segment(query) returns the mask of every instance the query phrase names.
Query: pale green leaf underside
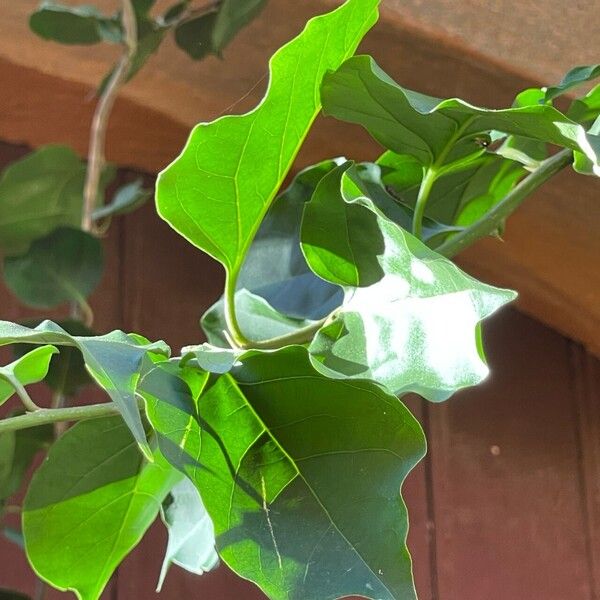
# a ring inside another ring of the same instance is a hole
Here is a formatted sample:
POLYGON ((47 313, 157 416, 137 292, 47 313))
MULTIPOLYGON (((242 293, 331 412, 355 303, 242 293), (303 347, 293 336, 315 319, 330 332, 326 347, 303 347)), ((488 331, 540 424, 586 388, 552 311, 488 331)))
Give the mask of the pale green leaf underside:
POLYGON ((80 422, 64 434, 52 447, 46 460, 34 475, 24 504, 23 527, 28 557, 37 574, 58 589, 74 591, 80 600, 97 600, 116 567, 138 542, 156 517, 163 499, 180 476, 156 453, 155 463, 147 463, 139 452, 128 428, 119 417, 80 422))
POLYGON ((0 405, 10 398, 16 390, 10 381, 16 381, 24 386, 42 381, 46 376, 48 372, 52 355, 59 352, 53 345, 39 347, 33 350, 6 366, 0 367, 0 405))
POLYGON ((192 243, 217 259, 230 271, 238 270, 248 247, 320 108, 319 89, 322 77, 327 70, 337 68, 347 57, 352 55, 364 34, 376 20, 378 0, 350 0, 333 12, 312 19, 301 34, 278 51, 270 61, 270 84, 263 101, 251 112, 241 116, 225 116, 211 123, 201 123, 193 131, 181 155, 160 174, 157 185, 157 205, 159 214, 174 228, 192 243))
POLYGON ((329 174, 331 192, 327 208, 319 211, 319 204, 308 203, 306 209, 313 217, 303 225, 303 243, 308 262, 318 275, 346 286, 345 300, 334 321, 319 330, 309 348, 316 368, 328 376, 374 379, 395 393, 417 392, 434 401, 446 400, 455 390, 479 383, 488 373, 479 348, 479 322, 516 296, 512 291, 499 289, 479 282, 462 271, 452 262, 431 250, 407 232, 385 217, 361 192, 348 165, 329 174), (343 246, 329 242, 332 236, 319 235, 324 231, 352 231, 343 246), (363 223, 362 228, 349 228, 349 223, 363 223))
POLYGON ((34 328, 30 328, 5 321, 0 321, 0 345, 16 343, 39 344, 52 344, 58 346, 74 346, 81 351, 87 368, 94 379, 108 394, 119 410, 143 451, 150 457, 150 451, 148 446, 135 395, 135 388, 144 357, 148 352, 152 352, 169 355, 169 348, 162 342, 140 345, 134 338, 118 330, 102 336, 73 336, 51 321, 44 321, 34 328))
POLYGON ((197 485, 214 523, 220 556, 234 571, 256 583, 273 600, 330 600, 348 595, 387 600, 415 599, 410 560, 406 546, 407 514, 399 492, 403 479, 424 453, 424 439, 420 427, 401 402, 371 382, 346 382, 323 377, 310 365, 305 348, 289 347, 273 353, 248 352, 230 374, 210 379, 201 393, 190 390, 176 374, 157 369, 142 381, 142 391, 148 402, 148 417, 158 431, 161 451, 197 485))

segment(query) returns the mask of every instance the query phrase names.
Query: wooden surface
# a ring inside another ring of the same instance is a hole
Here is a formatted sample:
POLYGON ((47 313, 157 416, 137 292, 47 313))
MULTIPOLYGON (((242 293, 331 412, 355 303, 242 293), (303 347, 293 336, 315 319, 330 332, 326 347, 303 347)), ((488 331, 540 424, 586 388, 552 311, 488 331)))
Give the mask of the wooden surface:
MULTIPOLYGON (((410 476, 404 489, 411 519, 410 542, 420 600, 594 600, 600 597, 600 397, 600 363, 576 344, 511 308, 498 315, 485 327, 485 340, 492 376, 483 386, 458 395, 446 403, 434 405, 411 398, 409 404, 426 429, 430 447, 428 456, 410 476)), ((122 327, 166 340, 174 348, 201 340, 197 318, 221 292, 222 269, 183 241, 156 217, 150 205, 116 223, 105 243, 110 265, 101 287, 92 300, 100 330, 122 327)), ((261 600, 261 593, 223 568, 201 579, 173 567, 160 597, 153 593, 166 542, 164 530, 158 523, 121 567, 102 600, 136 600, 198 598, 213 600, 261 600)), ((16 586, 31 593, 35 583, 21 550, 0 538, 0 587, 16 586)), ((0 317, 14 319, 32 315, 19 307, 6 290, 0 290, 0 317)), ((0 144, 0 164, 14 159, 25 150, 0 144)), ((72 597, 51 591, 46 600, 72 597)))
MULTIPOLYGON (((493 107, 509 105, 516 91, 532 85, 555 80, 571 65, 593 61, 595 46, 577 42, 600 15, 593 2, 569 7, 559 27, 551 26, 556 15, 564 13, 562 1, 545 1, 543 11, 533 2, 467 0, 457 4, 448 0, 382 0, 382 19, 363 44, 362 50, 373 54, 384 68, 402 84, 436 96, 460 96, 472 102, 493 107)), ((224 62, 214 57, 200 63, 191 62, 169 39, 117 102, 108 133, 108 157, 115 162, 151 172, 157 171, 177 156, 193 124, 229 112, 240 113, 257 103, 265 89, 267 60, 274 50, 298 32, 307 18, 335 4, 338 0, 271 0, 262 16, 227 49, 224 62)), ((566 174, 547 184, 510 220, 505 243, 484 240, 460 259, 475 276, 520 289, 519 308, 600 354, 600 235, 599 181, 566 174)), ((114 60, 117 49, 108 46, 66 47, 36 38, 27 28, 27 17, 38 0, 5 1, 0 9, 0 139, 36 146, 52 142, 69 143, 81 153, 86 151, 90 118, 94 106, 93 89, 114 60)), ((325 119, 318 120, 295 167, 342 154, 357 160, 374 158, 380 150, 361 129, 325 119)), ((100 0, 96 3, 110 11, 116 0, 100 0)))

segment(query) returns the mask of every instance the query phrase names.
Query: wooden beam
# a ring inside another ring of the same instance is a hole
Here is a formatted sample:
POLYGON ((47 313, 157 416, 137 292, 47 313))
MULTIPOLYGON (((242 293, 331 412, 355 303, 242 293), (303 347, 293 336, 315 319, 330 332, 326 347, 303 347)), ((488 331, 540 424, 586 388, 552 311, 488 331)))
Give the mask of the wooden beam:
MULTIPOLYGON (((155 173, 177 155, 194 123, 229 112, 240 113, 255 105, 265 90, 267 60, 274 50, 300 30, 305 19, 337 3, 332 0, 271 1, 265 13, 230 46, 223 61, 213 58, 193 64, 169 39, 117 103, 108 136, 108 158, 121 165, 155 173)), ((518 307, 600 354, 600 270, 596 269, 600 251, 599 181, 566 173, 547 184, 509 221, 505 243, 486 239, 458 259, 469 272, 488 281, 517 289, 520 293, 518 307)), ((27 30, 27 17, 38 0, 22 0, 1 7, 0 29, 0 139, 35 146, 52 142, 70 144, 83 154, 86 150, 94 87, 116 58, 114 47, 65 47, 38 39, 27 30)), ((362 50, 374 55, 385 70, 408 87, 439 96, 458 96, 489 107, 509 105, 516 91, 540 82, 519 73, 516 68, 484 53, 480 43, 474 48, 456 42, 461 36, 453 29, 454 42, 433 20, 417 19, 412 0, 406 17, 400 12, 403 2, 385 0, 382 19, 367 39, 362 50)), ((297 162, 297 168, 327 157, 342 155, 361 160, 374 158, 381 149, 359 128, 323 118, 317 122, 297 162)), ((570 44, 564 62, 581 63, 588 55, 574 55, 576 50, 570 44)), ((559 69, 539 58, 531 69, 546 73, 559 69)), ((512 39, 529 32, 510 30, 502 33, 512 39)), ((103 0, 97 3, 108 8, 116 3, 103 0)), ((528 33, 540 37, 541 25, 528 33)), ((488 24, 496 36, 498 22, 488 24)), ((441 0, 432 3, 440 11, 441 0)))

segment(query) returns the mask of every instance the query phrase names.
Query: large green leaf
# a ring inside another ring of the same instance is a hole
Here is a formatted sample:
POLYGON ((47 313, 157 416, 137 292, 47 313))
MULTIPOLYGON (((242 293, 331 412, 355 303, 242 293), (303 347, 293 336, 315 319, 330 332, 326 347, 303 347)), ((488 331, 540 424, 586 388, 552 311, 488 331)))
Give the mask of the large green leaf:
POLYGON ((399 493, 404 478, 426 451, 422 429, 401 402, 370 381, 337 381, 320 375, 310 364, 306 349, 295 345, 269 354, 248 352, 230 374, 207 380, 187 365, 178 377, 172 367, 159 367, 142 381, 141 391, 147 401, 147 414, 158 433, 161 451, 196 484, 214 524, 220 557, 235 571, 258 584, 271 599, 328 600, 350 595, 386 600, 415 598, 406 537, 408 524, 406 508, 399 493))
POLYGON ((587 82, 600 77, 600 64, 588 65, 574 67, 565 75, 559 84, 545 88, 544 92, 544 101, 548 102, 587 82))
POLYGON ((142 450, 150 457, 150 452, 143 427, 135 394, 135 389, 146 355, 150 352, 162 354, 168 356, 169 348, 162 342, 147 344, 133 336, 117 330, 105 335, 88 337, 71 335, 52 321, 44 321, 34 329, 5 321, 0 321, 0 345, 17 343, 36 344, 50 344, 77 348, 82 354, 87 368, 94 379, 109 395, 118 408, 142 450))
POLYGON ((459 164, 476 156, 482 151, 479 147, 480 136, 495 131, 526 137, 583 152, 599 170, 599 152, 591 142, 582 126, 567 117, 551 106, 543 104, 498 110, 479 108, 458 99, 439 100, 401 87, 379 68, 370 56, 357 56, 348 60, 335 72, 327 74, 323 80, 322 95, 324 112, 342 120, 362 124, 383 146, 400 154, 411 154, 423 165, 439 168, 448 163, 459 164))
POLYGON ((32 241, 45 235, 60 225, 76 226, 81 222, 82 194, 85 175, 85 165, 70 148, 61 146, 46 146, 30 154, 9 166, 2 174, 0 181, 0 251, 7 254, 16 254, 25 251, 32 241))
POLYGON ((48 447, 54 438, 54 430, 52 425, 42 425, 37 427, 5 432, 0 435, 0 514, 2 503, 18 491, 25 476, 34 458, 38 452, 48 447))
POLYGON ((68 6, 49 0, 44 0, 30 18, 30 27, 36 34, 45 39, 65 44, 80 44, 85 45, 94 44, 102 41, 118 43, 122 40, 122 33, 119 20, 113 17, 107 17, 101 13, 93 6, 84 5, 80 6, 68 6))
POLYGON ((160 174, 157 186, 157 206, 160 215, 185 238, 217 259, 236 277, 247 250, 320 108, 319 87, 325 72, 338 66, 353 53, 360 40, 376 19, 378 0, 348 0, 345 4, 332 12, 311 20, 300 35, 278 51, 270 61, 271 78, 268 91, 262 102, 252 111, 242 116, 225 116, 212 123, 197 125, 179 158, 160 174))
POLYGON ((157 591, 161 590, 170 565, 174 564, 192 573, 200 575, 215 568, 219 561, 215 546, 214 526, 205 508, 198 491, 194 485, 187 477, 183 477, 170 491, 170 502, 164 508, 162 512, 163 520, 168 529, 169 538, 165 557, 158 582, 157 591))
POLYGON ((4 263, 4 278, 11 291, 26 305, 36 308, 53 308, 67 302, 72 302, 82 304, 98 285, 102 276, 104 263, 102 246, 100 240, 84 231, 68 227, 60 227, 41 239, 35 240, 24 255, 6 257, 4 263))
POLYGON ((116 567, 138 542, 156 517, 161 503, 180 476, 156 452, 154 463, 147 463, 137 449, 135 441, 120 417, 81 421, 64 434, 52 447, 47 458, 32 479, 24 504, 23 529, 28 557, 35 571, 41 578, 60 590, 73 590, 81 600, 97 600, 116 567))
POLYGON ((37 347, 8 365, 0 367, 0 406, 15 393, 15 385, 23 386, 42 381, 47 375, 52 355, 57 354, 58 350, 52 345, 37 347))
POLYGON ((397 394, 413 391, 435 401, 447 399, 457 389, 478 383, 487 375, 488 370, 483 360, 479 336, 479 322, 515 297, 515 293, 486 285, 467 275, 450 261, 435 253, 407 232, 385 217, 361 191, 350 166, 346 165, 328 175, 328 195, 322 199, 316 194, 307 206, 302 234, 303 249, 310 265, 320 277, 345 285, 346 297, 334 320, 319 330, 309 348, 316 368, 330 377, 370 378, 381 383, 397 394), (348 231, 342 246, 334 236, 323 236, 322 231, 348 231))

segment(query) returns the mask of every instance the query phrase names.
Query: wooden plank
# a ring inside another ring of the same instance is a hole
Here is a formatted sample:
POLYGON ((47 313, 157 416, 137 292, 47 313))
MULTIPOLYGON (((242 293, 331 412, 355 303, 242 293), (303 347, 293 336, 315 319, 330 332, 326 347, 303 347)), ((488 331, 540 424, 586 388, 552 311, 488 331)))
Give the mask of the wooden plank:
POLYGON ((513 600, 588 600, 592 597, 591 580, 586 545, 586 524, 582 512, 581 484, 578 466, 577 413, 570 375, 568 342, 557 334, 511 309, 502 313, 486 327, 486 344, 492 375, 484 385, 459 395, 446 403, 431 408, 431 445, 439 600, 513 600))

